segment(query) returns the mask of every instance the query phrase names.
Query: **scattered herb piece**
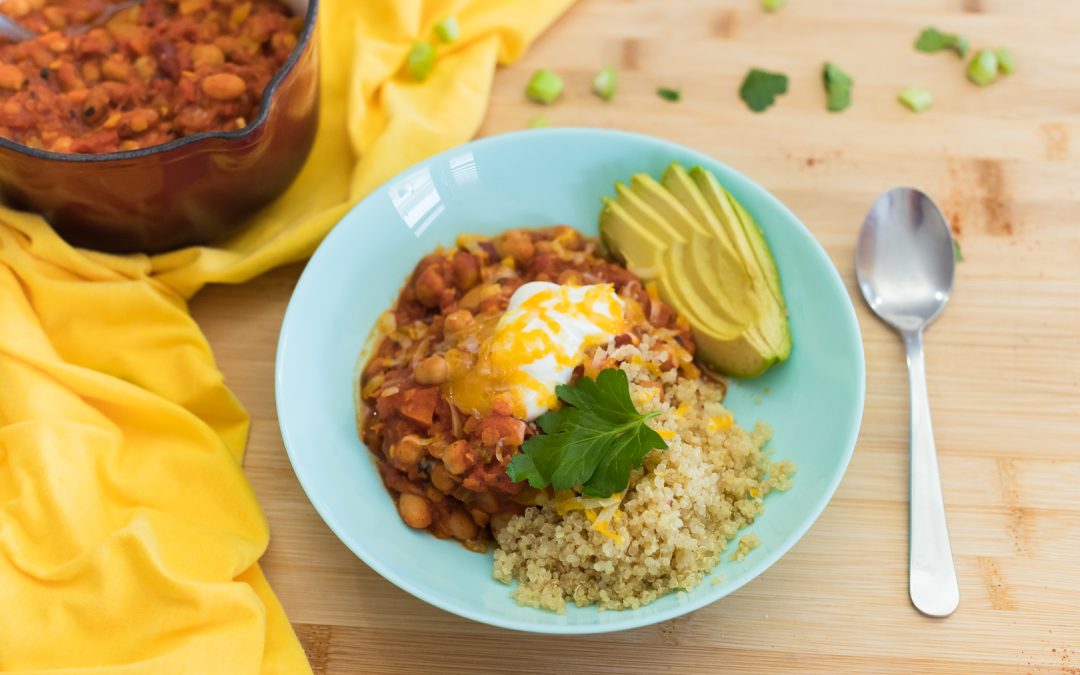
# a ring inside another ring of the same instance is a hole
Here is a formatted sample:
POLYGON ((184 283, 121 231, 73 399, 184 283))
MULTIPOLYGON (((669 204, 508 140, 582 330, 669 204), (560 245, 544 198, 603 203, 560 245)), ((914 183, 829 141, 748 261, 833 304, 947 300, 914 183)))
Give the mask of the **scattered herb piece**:
POLYGON ((997 78, 999 74, 999 65, 997 57, 994 51, 990 49, 980 49, 973 57, 969 63, 967 69, 967 76, 970 81, 979 86, 986 86, 994 82, 997 78))
POLYGON ((625 371, 609 368, 600 372, 596 379, 582 377, 573 385, 559 385, 555 391, 565 405, 538 418, 537 423, 544 433, 532 436, 522 445, 522 451, 512 459, 507 468, 508 475, 514 483, 526 480, 536 489, 553 485, 555 490, 567 490, 580 486, 587 496, 608 497, 627 488, 631 470, 640 466, 645 455, 652 450, 668 448, 661 436, 645 423, 659 413, 639 413, 630 398, 628 380, 625 371))
POLYGON ((1011 51, 1006 48, 998 48, 995 53, 998 63, 998 67, 1000 72, 1007 75, 1013 73, 1015 69, 1015 63, 1011 51))
POLYGON ((564 81, 559 75, 548 69, 543 68, 536 71, 528 83, 526 90, 526 95, 529 99, 542 104, 549 104, 555 101, 562 93, 564 86, 564 81))
POLYGON ((931 107, 933 103, 933 98, 930 91, 920 87, 910 86, 900 92, 898 99, 904 105, 914 112, 919 113, 923 112, 931 107))
POLYGON ((782 8, 786 4, 786 0, 761 0, 761 5, 764 10, 768 12, 775 12, 782 8))
POLYGON ((550 121, 546 115, 535 115, 529 119, 527 127, 531 129, 545 128, 550 126, 550 121))
POLYGON ((920 51, 931 53, 947 49, 953 51, 961 58, 965 57, 969 48, 969 41, 965 38, 953 33, 944 33, 933 27, 928 27, 922 31, 915 43, 915 48, 920 51))
POLYGON ((739 95, 749 108, 755 112, 762 112, 774 103, 776 96, 786 93, 788 85, 787 75, 760 70, 755 68, 750 70, 744 79, 739 91, 739 95))
POLYGON ((595 77, 592 84, 592 89, 595 94, 606 101, 610 101, 614 97, 617 87, 617 76, 615 66, 607 66, 600 71, 595 77))
POLYGON ((954 261, 959 262, 965 261, 959 242, 953 237, 952 242, 954 257, 954 261))
POLYGON ((424 81, 429 75, 435 63, 435 50, 432 44, 428 42, 418 42, 414 43, 407 56, 407 68, 413 78, 419 81, 424 81))
POLYGON ((681 89, 677 89, 664 87, 660 87, 655 91, 659 97, 670 102, 677 102, 681 100, 681 89))
POLYGON ((831 112, 841 112, 851 105, 851 89, 853 85, 853 78, 842 71, 832 63, 826 62, 823 68, 823 80, 827 95, 827 110, 831 112))
POLYGON ((459 25, 456 17, 450 16, 437 23, 434 27, 434 32, 441 42, 448 44, 457 40, 460 35, 459 25))

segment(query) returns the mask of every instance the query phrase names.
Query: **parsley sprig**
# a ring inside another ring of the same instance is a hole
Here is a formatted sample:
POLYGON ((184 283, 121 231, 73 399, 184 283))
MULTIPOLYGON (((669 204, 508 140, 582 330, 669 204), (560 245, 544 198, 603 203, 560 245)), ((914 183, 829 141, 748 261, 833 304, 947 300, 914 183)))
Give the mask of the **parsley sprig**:
POLYGON ((584 376, 573 385, 559 385, 555 393, 567 405, 541 416, 536 422, 544 433, 531 436, 522 447, 522 452, 513 458, 506 469, 513 482, 527 480, 535 489, 553 486, 556 491, 578 488, 587 496, 608 497, 627 488, 631 470, 640 466, 646 454, 654 449, 667 449, 666 442, 645 422, 659 413, 639 413, 630 398, 628 378, 621 369, 604 369, 595 380, 584 376))
POLYGON ((762 112, 773 104, 777 96, 785 94, 788 88, 788 77, 781 73, 775 73, 753 68, 747 73, 739 90, 739 95, 749 108, 755 112, 762 112))

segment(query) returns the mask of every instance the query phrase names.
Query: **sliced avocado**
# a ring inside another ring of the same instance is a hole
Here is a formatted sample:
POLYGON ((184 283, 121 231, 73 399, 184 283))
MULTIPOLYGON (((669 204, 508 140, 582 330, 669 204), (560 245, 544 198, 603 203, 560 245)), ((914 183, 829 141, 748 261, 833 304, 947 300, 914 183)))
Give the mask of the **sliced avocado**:
POLYGON ((601 212, 599 223, 602 241, 611 253, 623 260, 629 269, 634 270, 649 269, 658 269, 661 264, 661 255, 666 247, 665 243, 632 216, 615 200, 605 197, 603 200, 604 206, 601 212))
POLYGON ((724 227, 717 219, 701 191, 686 169, 680 164, 672 163, 665 172, 662 178, 662 183, 693 217, 705 226, 707 231, 730 247, 733 255, 737 255, 737 251, 730 239, 730 235, 724 227))
MULTIPOLYGON (((741 227, 736 219, 721 221, 697 183, 683 166, 673 162, 664 174, 663 184, 694 216, 707 223, 711 239, 716 242, 717 249, 724 252, 714 264, 719 264, 723 261, 733 261, 737 270, 750 280, 746 293, 747 302, 756 308, 760 315, 770 314, 769 306, 776 303, 760 271, 750 245, 744 242, 741 227)), ((772 345, 766 344, 766 349, 772 349, 772 345)))
POLYGON ((633 175, 631 182, 631 188, 635 194, 648 204, 675 229, 681 233, 685 239, 689 239, 692 233, 708 234, 708 229, 696 218, 677 200, 673 194, 646 172, 633 175))
POLYGON ((601 236, 609 250, 642 277, 655 280, 661 296, 690 322, 701 361, 723 372, 740 377, 753 377, 790 354, 791 338, 778 272, 763 234, 746 211, 724 189, 711 174, 700 168, 689 171, 677 164, 670 165, 660 182, 645 174, 636 174, 628 186, 617 182, 615 199, 605 197, 600 219, 601 236))
POLYGON ((646 202, 639 197, 627 186, 620 182, 616 182, 616 202, 625 209, 628 214, 660 239, 665 247, 673 242, 686 242, 685 237, 670 224, 646 202))
POLYGON ((755 285, 765 291, 756 295, 760 300, 761 315, 756 327, 771 347, 775 356, 780 360, 786 359, 791 350, 791 336, 786 314, 786 306, 780 285, 779 275, 764 235, 753 220, 719 183, 712 173, 696 166, 690 173, 717 219, 731 235, 739 255, 743 258, 755 281, 755 285))
POLYGON ((761 311, 752 300, 753 287, 752 278, 742 272, 741 265, 737 259, 729 255, 725 248, 714 237, 697 234, 681 251, 678 259, 684 263, 681 269, 670 268, 668 274, 683 273, 688 276, 691 284, 720 317, 739 326, 748 327, 756 323, 761 311))
POLYGON ((761 344, 752 330, 743 330, 734 335, 721 333, 714 329, 713 325, 697 314, 688 299, 692 291, 685 286, 686 277, 668 274, 657 280, 661 295, 680 311, 690 323, 697 347, 697 356, 706 364, 722 372, 738 377, 754 377, 776 362, 771 352, 761 344))
POLYGON ((760 229, 744 210, 745 220, 737 213, 735 207, 737 203, 719 183, 712 173, 700 167, 695 167, 690 170, 690 175, 697 185, 718 220, 728 232, 739 254, 745 258, 751 271, 756 267, 760 272, 774 299, 783 305, 783 296, 780 289, 779 276, 767 243, 760 229))
POLYGON ((691 247, 681 242, 675 242, 664 254, 662 261, 664 269, 664 277, 669 280, 681 303, 676 309, 684 308, 691 310, 701 324, 709 328, 716 334, 727 337, 734 337, 747 331, 755 316, 743 310, 741 317, 718 303, 716 297, 706 285, 691 264, 691 247))
POLYGON ((731 194, 725 190, 730 204, 746 230, 750 233, 750 240, 753 245, 764 270, 771 289, 781 307, 786 310, 786 302, 781 287, 780 276, 770 249, 762 231, 754 219, 745 209, 731 194))

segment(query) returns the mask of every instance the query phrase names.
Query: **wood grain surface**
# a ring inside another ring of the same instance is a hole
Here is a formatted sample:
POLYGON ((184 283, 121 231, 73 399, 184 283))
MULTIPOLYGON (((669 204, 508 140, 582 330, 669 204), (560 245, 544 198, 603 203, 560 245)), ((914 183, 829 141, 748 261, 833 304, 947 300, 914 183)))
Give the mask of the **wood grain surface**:
POLYGON ((964 248, 954 298, 927 338, 929 382, 943 482, 963 601, 955 615, 942 621, 920 616, 907 601, 908 389, 900 341, 856 302, 868 364, 866 412, 854 459, 838 492, 818 522, 794 549, 761 577, 714 605, 674 621, 625 633, 591 637, 530 636, 482 626, 428 606, 385 581, 353 556, 324 525, 299 487, 281 445, 273 399, 273 357, 282 314, 301 267, 284 268, 241 287, 210 287, 192 302, 227 378, 254 418, 245 468, 269 518, 273 538, 264 565, 318 673, 703 673, 731 672, 988 673, 1080 673, 1080 248, 1080 3, 1018 0, 793 0, 777 15, 764 14, 755 0, 583 0, 544 35, 521 63, 499 71, 482 136, 521 128, 540 111, 554 124, 614 127, 660 136, 710 153, 759 181, 792 208, 824 245, 854 295, 853 252, 857 228, 876 194, 899 183, 920 186, 941 202, 964 248), (1017 57, 1017 73, 984 90, 966 83, 961 62, 948 52, 930 56, 911 49, 916 34, 930 23, 969 36, 974 46, 1009 46, 1017 57), (790 75, 790 92, 765 114, 751 114, 735 96, 742 76, 753 65, 790 75), (855 76, 854 106, 840 115, 825 112, 819 69, 827 58, 855 76), (524 82, 541 65, 561 72, 568 82, 563 99, 544 110, 523 100, 524 82), (937 99, 933 111, 916 116, 896 103, 896 93, 909 83, 930 87, 937 99), (605 103, 588 92, 594 72, 609 62, 619 66, 620 86, 615 102, 605 103), (655 96, 657 86, 682 87, 684 99, 676 105, 655 96))

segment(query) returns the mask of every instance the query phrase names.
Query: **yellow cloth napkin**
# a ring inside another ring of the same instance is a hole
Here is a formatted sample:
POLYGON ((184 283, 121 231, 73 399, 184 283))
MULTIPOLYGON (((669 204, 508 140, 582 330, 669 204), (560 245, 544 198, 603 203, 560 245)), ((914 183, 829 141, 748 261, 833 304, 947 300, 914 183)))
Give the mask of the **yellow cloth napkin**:
MULTIPOLYGON (((257 563, 268 544, 268 526, 240 467, 248 426, 246 412, 225 385, 204 338, 188 313, 186 299, 208 282, 242 282, 278 264, 304 258, 357 199, 413 162, 471 138, 481 123, 496 64, 511 62, 573 0, 324 0, 321 10, 322 102, 320 129, 311 158, 292 187, 227 243, 154 256, 114 256, 74 249, 63 243, 38 216, 0 208, 0 671, 64 673, 309 673, 303 652, 257 563), (461 40, 439 48, 438 63, 427 82, 416 83, 400 70, 412 41, 430 38, 433 25, 447 15, 459 18, 461 40)), ((274 335, 252 335, 251 340, 275 340, 274 335)))

